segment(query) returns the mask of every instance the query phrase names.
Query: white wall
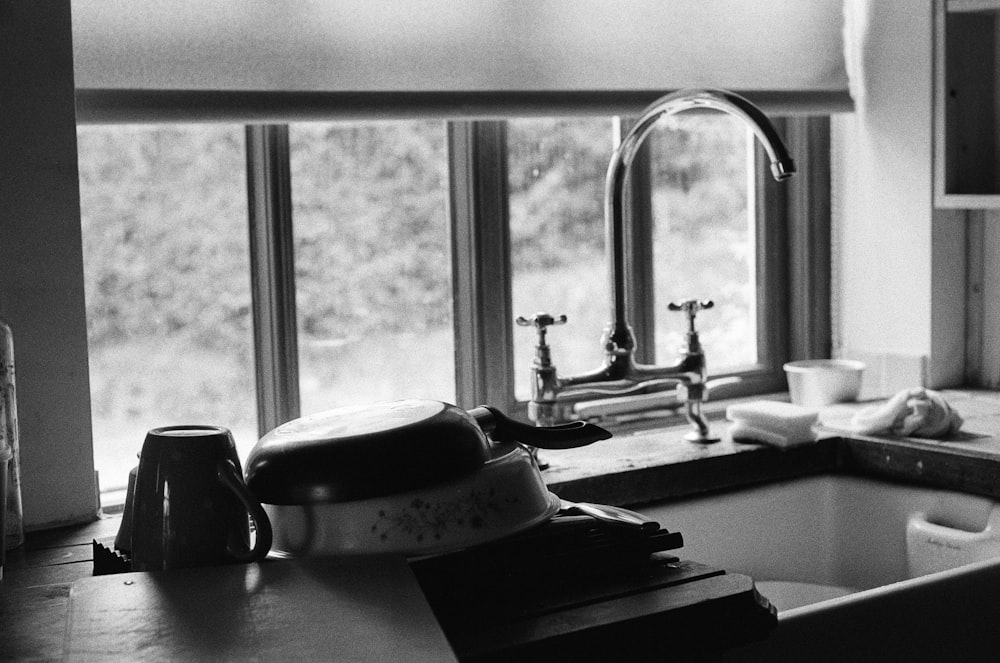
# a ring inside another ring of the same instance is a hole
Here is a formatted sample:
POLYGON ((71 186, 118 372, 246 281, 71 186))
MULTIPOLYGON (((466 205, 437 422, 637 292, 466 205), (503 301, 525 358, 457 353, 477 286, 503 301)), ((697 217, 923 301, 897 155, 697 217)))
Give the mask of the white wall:
POLYGON ((869 396, 887 394, 908 386, 958 384, 962 374, 964 251, 964 225, 935 220, 932 198, 933 9, 931 0, 847 0, 845 4, 849 74, 857 112, 835 117, 833 124, 834 244, 835 353, 865 360, 869 365, 865 390, 869 396))
POLYGON ((0 0, 0 313, 10 324, 14 333, 20 431, 21 476, 26 528, 93 519, 96 513, 91 429, 76 142, 69 0, 0 0))

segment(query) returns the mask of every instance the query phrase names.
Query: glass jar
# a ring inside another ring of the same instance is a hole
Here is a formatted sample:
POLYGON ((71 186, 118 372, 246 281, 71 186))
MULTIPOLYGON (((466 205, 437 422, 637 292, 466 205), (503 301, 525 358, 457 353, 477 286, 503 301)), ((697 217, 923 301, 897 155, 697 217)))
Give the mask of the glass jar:
POLYGON ((13 455, 7 464, 6 498, 5 529, 5 549, 9 550, 21 545, 24 540, 23 517, 20 482, 19 444, 15 381, 13 339, 10 326, 0 319, 0 449, 9 447, 13 455))

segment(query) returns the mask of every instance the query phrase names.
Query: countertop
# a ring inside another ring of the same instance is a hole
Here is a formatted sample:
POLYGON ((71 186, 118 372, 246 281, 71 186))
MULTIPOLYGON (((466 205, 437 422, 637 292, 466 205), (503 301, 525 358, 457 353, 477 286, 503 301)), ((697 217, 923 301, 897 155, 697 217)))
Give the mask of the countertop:
MULTIPOLYGON (((543 474, 551 489, 565 499, 635 506, 665 500, 676 499, 707 492, 731 490, 748 485, 820 473, 851 473, 955 490, 1000 499, 1000 391, 954 389, 940 392, 965 421, 960 432, 947 440, 858 435, 849 431, 850 417, 860 409, 883 401, 848 403, 821 408, 818 442, 783 449, 734 441, 729 434, 723 404, 706 404, 710 424, 720 440, 709 444, 691 443, 682 438, 689 426, 680 417, 675 425, 656 429, 643 429, 640 424, 619 432, 609 440, 578 449, 541 452, 550 466, 543 474)), ((776 394, 751 400, 787 400, 787 394, 776 394)))
POLYGON ((540 565, 538 558, 512 555, 483 564, 481 551, 407 561, 398 556, 288 560, 147 573, 121 573, 91 577, 94 540, 110 546, 121 520, 115 516, 86 525, 29 534, 23 547, 10 553, 0 596, 0 660, 72 661, 181 660, 245 661, 249 660, 458 661, 465 663, 570 660, 714 660, 726 649, 763 638, 776 624, 775 609, 757 591, 751 578, 677 558, 663 551, 644 558, 616 553, 609 564, 605 552, 583 556, 559 554, 540 565))
MULTIPOLYGON (((566 499, 623 504, 639 504, 679 498, 707 491, 731 490, 751 484, 821 473, 846 473, 876 476, 882 479, 948 488, 1000 499, 1000 392, 949 389, 943 394, 966 421, 960 434, 942 441, 849 435, 842 426, 863 403, 833 406, 822 411, 823 432, 817 442, 782 450, 760 445, 734 442, 728 434, 726 422, 716 413, 711 423, 722 439, 706 446, 683 441, 684 424, 656 430, 642 430, 640 425, 617 433, 613 439, 581 449, 545 453, 551 466, 544 475, 552 490, 566 499)), ((4 579, 0 588, 0 659, 58 660, 62 657, 66 639, 71 587, 92 575, 92 541, 112 542, 120 520, 110 516, 85 525, 30 533, 23 548, 9 552, 4 579)), ((752 583, 740 576, 701 570, 709 585, 717 586, 719 574, 732 584, 726 596, 753 596, 752 583)), ((663 590, 669 601, 698 603, 701 597, 663 590)), ((600 613, 604 604, 598 601, 590 611, 600 613)))

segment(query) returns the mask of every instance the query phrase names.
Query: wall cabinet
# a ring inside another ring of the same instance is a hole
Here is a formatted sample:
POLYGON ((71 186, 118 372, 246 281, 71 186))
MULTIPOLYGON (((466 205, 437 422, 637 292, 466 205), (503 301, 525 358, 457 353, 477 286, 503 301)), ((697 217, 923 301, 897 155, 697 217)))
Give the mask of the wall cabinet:
POLYGON ((936 0, 935 5, 935 99, 934 184, 935 205, 940 208, 1000 208, 1000 78, 1000 0, 936 0))

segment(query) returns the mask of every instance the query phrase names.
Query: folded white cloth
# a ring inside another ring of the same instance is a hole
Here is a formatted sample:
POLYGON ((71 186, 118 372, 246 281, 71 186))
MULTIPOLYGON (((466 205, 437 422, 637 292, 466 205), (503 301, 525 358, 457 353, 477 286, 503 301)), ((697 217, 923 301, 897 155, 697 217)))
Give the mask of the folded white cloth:
POLYGON ((855 432, 863 434, 887 434, 910 437, 937 438, 947 437, 959 431, 964 422, 961 416, 955 412, 939 392, 923 388, 912 388, 900 391, 885 403, 866 408, 856 413, 851 420, 852 428, 855 432))

